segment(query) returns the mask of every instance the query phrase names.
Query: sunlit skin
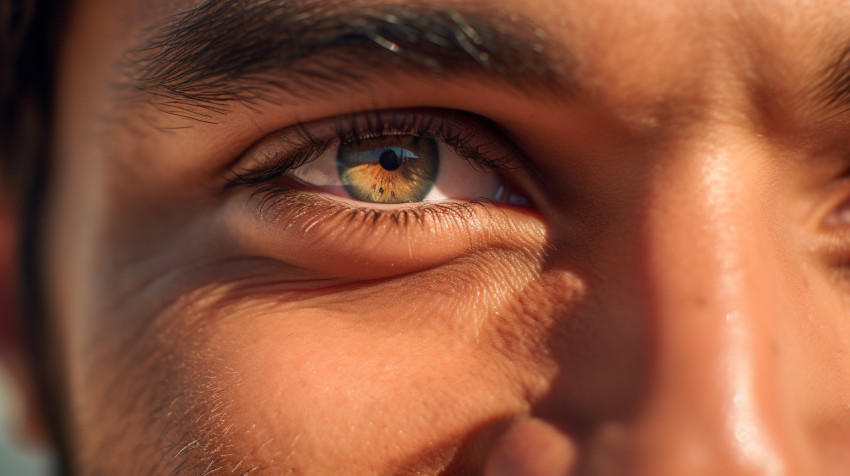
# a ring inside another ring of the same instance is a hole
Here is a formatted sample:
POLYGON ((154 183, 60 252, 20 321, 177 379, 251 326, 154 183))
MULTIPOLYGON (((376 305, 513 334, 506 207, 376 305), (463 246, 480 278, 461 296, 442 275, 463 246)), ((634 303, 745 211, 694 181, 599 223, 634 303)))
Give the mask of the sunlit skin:
POLYGON ((850 122, 846 107, 825 105, 816 91, 850 39, 850 3, 838 1, 732 1, 504 0, 499 11, 519 13, 532 22, 553 58, 568 48, 582 90, 571 96, 464 74, 451 77, 386 71, 310 97, 275 89, 254 103, 231 102, 202 122, 141 103, 117 112, 119 63, 152 26, 196 5, 193 1, 79 0, 70 15, 58 70, 55 157, 45 239, 50 316, 57 332, 56 361, 63 371, 74 468, 82 474, 305 474, 711 475, 841 475, 850 467, 850 222, 842 211, 850 202, 850 122), (399 109, 459 109, 487 118, 522 155, 522 168, 499 171, 533 206, 454 202, 446 210, 421 209, 408 220, 369 220, 338 211, 352 202, 301 190, 270 208, 258 207, 251 187, 226 187, 228 174, 251 145, 287 126, 346 114, 399 109))

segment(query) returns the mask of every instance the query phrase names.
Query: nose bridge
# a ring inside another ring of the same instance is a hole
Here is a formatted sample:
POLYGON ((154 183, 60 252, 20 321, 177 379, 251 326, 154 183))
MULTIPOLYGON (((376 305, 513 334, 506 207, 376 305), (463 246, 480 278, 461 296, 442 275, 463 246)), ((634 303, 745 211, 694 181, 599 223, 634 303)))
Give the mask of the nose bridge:
MULTIPOLYGON (((646 401, 635 428, 644 447, 639 451, 639 473, 654 474, 787 474, 786 449, 781 437, 785 432, 779 393, 779 371, 773 346, 780 310, 775 298, 782 288, 773 257, 774 245, 767 217, 769 210, 763 205, 764 175, 760 171, 763 161, 757 148, 709 146, 683 147, 684 152, 657 169, 650 183, 641 232, 644 259, 641 272, 652 339, 651 380, 646 401)), ((735 143, 715 137, 708 144, 735 143)))

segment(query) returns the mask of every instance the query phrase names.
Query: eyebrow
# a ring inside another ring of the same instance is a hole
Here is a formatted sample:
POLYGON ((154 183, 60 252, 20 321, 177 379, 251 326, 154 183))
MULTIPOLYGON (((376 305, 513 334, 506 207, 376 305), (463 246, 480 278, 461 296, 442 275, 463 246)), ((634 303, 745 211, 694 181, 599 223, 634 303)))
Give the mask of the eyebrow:
POLYGON ((818 96, 822 103, 830 108, 843 110, 850 108, 850 44, 836 57, 838 58, 823 71, 824 80, 817 87, 818 96))
POLYGON ((213 113, 223 111, 223 106, 232 101, 257 101, 280 89, 295 97, 314 95, 339 87, 355 88, 353 82, 390 73, 414 75, 430 74, 450 78, 470 74, 485 80, 508 82, 520 89, 541 87, 559 95, 572 96, 578 87, 569 55, 559 45, 558 54, 553 53, 544 32, 517 14, 506 14, 487 8, 448 7, 414 3, 372 5, 322 0, 210 0, 157 26, 141 47, 127 54, 125 68, 133 91, 146 94, 159 107, 176 114, 197 115, 197 107, 213 113))

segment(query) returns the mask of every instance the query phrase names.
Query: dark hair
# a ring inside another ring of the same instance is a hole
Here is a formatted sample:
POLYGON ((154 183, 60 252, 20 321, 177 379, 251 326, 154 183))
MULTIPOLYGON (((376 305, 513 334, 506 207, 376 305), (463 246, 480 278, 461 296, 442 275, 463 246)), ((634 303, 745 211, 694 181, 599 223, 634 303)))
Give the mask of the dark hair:
POLYGON ((53 27, 60 2, 55 0, 6 0, 0 4, 0 108, 0 154, 4 174, 14 200, 22 200, 25 193, 27 175, 31 175, 35 157, 44 155, 45 141, 48 135, 50 99, 52 93, 53 45, 57 33, 53 27))
MULTIPOLYGON (((0 4, 0 158, 8 196, 17 212, 19 220, 19 252, 17 257, 20 324, 36 375, 44 413, 61 455, 66 455, 62 402, 58 383, 61 379, 53 358, 49 355, 53 338, 45 318, 45 304, 42 291, 40 246, 42 210, 49 171, 51 135, 51 118, 55 63, 58 41, 61 37, 62 15, 68 2, 63 0, 3 0, 0 4)), ((68 458, 61 458, 64 466, 68 458)))

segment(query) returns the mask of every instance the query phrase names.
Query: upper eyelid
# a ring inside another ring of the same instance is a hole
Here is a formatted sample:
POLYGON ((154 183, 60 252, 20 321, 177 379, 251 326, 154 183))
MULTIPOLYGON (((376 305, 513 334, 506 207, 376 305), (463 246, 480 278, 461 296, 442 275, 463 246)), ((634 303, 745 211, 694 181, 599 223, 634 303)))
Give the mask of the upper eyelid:
POLYGON ((454 147, 459 148, 459 155, 482 167, 507 169, 520 168, 525 161, 522 152, 492 124, 484 118, 470 113, 447 109, 403 109, 395 110, 372 111, 356 114, 348 114, 327 119, 296 124, 280 130, 265 137, 251 147, 230 170, 231 174, 227 181, 227 187, 263 184, 283 175, 294 168, 315 159, 324 152, 343 142, 372 137, 426 132, 454 147), (500 150, 499 154, 490 150, 482 150, 486 145, 500 150), (288 154, 282 151, 274 152, 271 148, 288 149, 288 154))

